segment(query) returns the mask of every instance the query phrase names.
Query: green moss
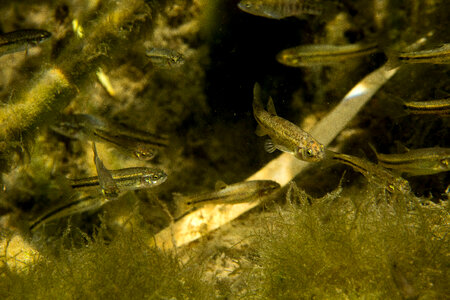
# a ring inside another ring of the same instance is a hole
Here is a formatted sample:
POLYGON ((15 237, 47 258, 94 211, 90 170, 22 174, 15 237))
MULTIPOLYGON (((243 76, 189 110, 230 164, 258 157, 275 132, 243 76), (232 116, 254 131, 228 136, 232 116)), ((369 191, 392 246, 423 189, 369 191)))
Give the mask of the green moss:
POLYGON ((414 204, 412 208, 405 205, 406 199, 390 199, 391 205, 382 200, 378 204, 374 201, 375 193, 349 197, 332 195, 316 200, 312 200, 313 204, 309 206, 306 193, 297 191, 294 196, 301 200, 301 204, 290 202, 271 218, 263 221, 265 225, 263 229, 257 236, 258 243, 254 249, 259 267, 251 271, 259 275, 250 276, 249 286, 255 287, 257 297, 275 299, 299 299, 315 297, 319 299, 393 299, 410 298, 433 299, 442 298, 448 295, 448 257, 449 249, 448 230, 444 227, 448 219, 448 214, 444 206, 430 204, 426 206, 414 204), (261 283, 257 285, 250 284, 255 280, 261 283))
POLYGON ((199 263, 194 258, 183 265, 173 253, 165 253, 149 246, 144 233, 140 231, 134 231, 119 233, 111 242, 106 242, 100 234, 91 239, 78 232, 65 231, 66 238, 73 242, 75 235, 88 240, 83 247, 61 250, 57 257, 49 255, 40 257, 30 268, 27 273, 18 273, 6 272, 0 275, 0 294, 4 297, 16 299, 104 299, 108 297, 124 299, 214 299, 214 291, 212 286, 201 280, 202 270, 199 263))

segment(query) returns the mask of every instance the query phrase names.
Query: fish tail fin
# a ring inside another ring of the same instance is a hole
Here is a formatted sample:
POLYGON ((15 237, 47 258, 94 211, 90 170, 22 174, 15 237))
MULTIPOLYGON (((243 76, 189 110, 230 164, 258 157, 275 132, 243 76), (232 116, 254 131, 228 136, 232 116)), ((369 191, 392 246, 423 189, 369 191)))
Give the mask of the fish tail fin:
POLYGON ((260 84, 256 82, 254 86, 253 93, 253 107, 254 111, 256 110, 263 109, 263 106, 261 98, 261 88, 260 84))

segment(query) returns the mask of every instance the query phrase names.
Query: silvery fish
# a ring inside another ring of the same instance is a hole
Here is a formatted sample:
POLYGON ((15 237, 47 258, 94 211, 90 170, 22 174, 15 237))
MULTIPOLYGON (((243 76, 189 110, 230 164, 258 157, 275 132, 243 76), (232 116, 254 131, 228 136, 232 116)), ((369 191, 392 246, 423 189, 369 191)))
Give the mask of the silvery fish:
MULTIPOLYGON (((115 170, 108 170, 112 177, 120 192, 140 189, 151 188, 159 185, 165 182, 167 178, 167 174, 162 170, 157 168, 137 167, 128 168, 115 170)), ((98 195, 102 195, 102 191, 98 176, 94 176, 92 177, 77 179, 71 179, 70 182, 73 189, 95 193, 98 195)))
POLYGON ((418 51, 408 52, 403 52, 398 54, 398 60, 403 63, 414 64, 420 63, 443 64, 450 64, 450 44, 445 44, 438 48, 418 51))
POLYGON ((100 142, 105 142, 114 145, 121 150, 128 153, 133 154, 137 159, 147 161, 152 159, 157 155, 158 151, 168 145, 160 143, 154 142, 150 143, 147 141, 139 140, 138 138, 132 137, 126 135, 111 133, 99 129, 95 129, 91 132, 94 139, 100 142))
POLYGON ((176 193, 173 194, 175 203, 177 204, 178 215, 181 215, 190 209, 202 206, 206 204, 231 204, 247 202, 252 202, 270 194, 280 187, 279 183, 269 180, 256 180, 252 181, 246 181, 228 185, 219 181, 216 185, 216 190, 212 192, 207 192, 194 195, 186 196, 176 193))
POLYGON ((277 149, 292 154, 298 159, 311 162, 317 162, 323 160, 325 157, 325 151, 324 146, 315 139, 308 133, 296 125, 280 117, 276 114, 272 99, 269 96, 269 101, 267 106, 268 111, 264 110, 261 100, 261 89, 258 83, 255 83, 254 89, 253 110, 255 119, 258 123, 258 127, 255 133, 259 136, 269 135, 271 139, 266 141, 265 146, 265 150, 270 153, 274 152, 277 149))
POLYGON ((370 145, 377 157, 379 164, 385 168, 394 169, 408 174, 412 176, 427 175, 450 171, 450 148, 444 148, 438 147, 417 149, 409 150, 405 153, 399 154, 381 154, 377 152, 374 146, 370 145))
POLYGON ((323 4, 321 1, 313 0, 243 0, 238 3, 238 7, 243 11, 253 15, 260 16, 268 18, 276 19, 280 19, 292 16, 296 16, 298 17, 305 14, 312 15, 320 15, 323 10, 323 4))
POLYGON ((26 50, 30 47, 34 46, 50 37, 52 34, 44 30, 30 29, 22 29, 24 30, 19 30, 2 34, 0 36, 0 56, 7 54, 21 51, 26 50))
POLYGON ((108 199, 101 197, 89 195, 80 198, 74 201, 70 201, 70 202, 51 210, 41 216, 31 223, 30 228, 29 226, 30 231, 36 230, 44 224, 57 219, 75 214, 99 208, 103 205, 108 202, 108 199))
POLYGON ((419 115, 429 114, 443 116, 450 116, 450 98, 446 98, 444 99, 433 100, 427 101, 417 101, 403 102, 403 108, 410 114, 421 114, 419 115))
POLYGON ((184 63, 184 59, 182 55, 182 54, 170 49, 160 48, 152 48, 146 51, 146 55, 150 60, 153 65, 162 68, 170 68, 177 65, 181 65, 184 63))
POLYGON ((361 44, 339 45, 315 44, 317 45, 302 45, 281 51, 276 57, 277 61, 285 65, 295 67, 301 67, 333 64, 358 57, 371 54, 377 51, 377 44, 361 44))
POLYGON ((411 190, 408 181, 401 177, 395 175, 388 170, 382 167, 364 159, 349 155, 340 153, 334 153, 332 158, 335 160, 350 166, 355 170, 359 172, 365 176, 369 182, 370 182, 384 188, 391 193, 396 193, 409 194, 411 190))
POLYGON ((101 118, 86 114, 65 115, 61 121, 51 126, 52 129, 58 133, 71 138, 82 140, 88 140, 110 144, 123 152, 133 155, 139 159, 147 161, 153 159, 160 150, 168 147, 168 140, 167 136, 152 133, 113 124, 101 118))

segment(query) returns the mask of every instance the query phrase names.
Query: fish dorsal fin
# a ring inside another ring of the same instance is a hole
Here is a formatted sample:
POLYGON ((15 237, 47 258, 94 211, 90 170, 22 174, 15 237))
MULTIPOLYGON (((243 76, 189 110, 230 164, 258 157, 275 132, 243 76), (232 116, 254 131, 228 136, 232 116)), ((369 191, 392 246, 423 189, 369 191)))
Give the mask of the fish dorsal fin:
POLYGON ((372 143, 369 143, 369 146, 371 149, 375 154, 378 159, 378 155, 379 155, 375 147, 372 143))
POLYGON ((267 139, 264 144, 264 149, 269 153, 273 153, 276 149, 276 147, 271 139, 267 139))
POLYGON ((267 111, 271 114, 276 116, 277 115, 273 101, 272 97, 270 95, 269 98, 267 105, 267 111))
POLYGON ((218 181, 217 181, 215 185, 215 189, 216 191, 224 189, 227 187, 226 183, 220 180, 218 181))
POLYGON ((397 147, 397 151, 400 153, 406 153, 410 151, 410 149, 405 146, 400 142, 399 141, 395 141, 396 147, 397 147))

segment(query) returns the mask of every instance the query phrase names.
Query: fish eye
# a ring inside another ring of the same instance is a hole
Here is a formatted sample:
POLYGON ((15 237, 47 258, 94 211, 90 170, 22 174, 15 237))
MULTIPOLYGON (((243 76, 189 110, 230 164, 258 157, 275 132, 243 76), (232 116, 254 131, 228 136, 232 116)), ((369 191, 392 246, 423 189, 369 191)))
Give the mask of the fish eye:
POLYGON ((308 149, 306 152, 307 156, 312 157, 313 155, 314 154, 312 149, 308 149))
POLYGON ((157 182, 161 177, 159 174, 152 174, 147 176, 146 176, 142 178, 143 184, 146 185, 153 184, 157 182))
POLYGON ((394 192, 395 190, 395 186, 393 184, 389 184, 387 187, 387 188, 389 192, 394 192))

